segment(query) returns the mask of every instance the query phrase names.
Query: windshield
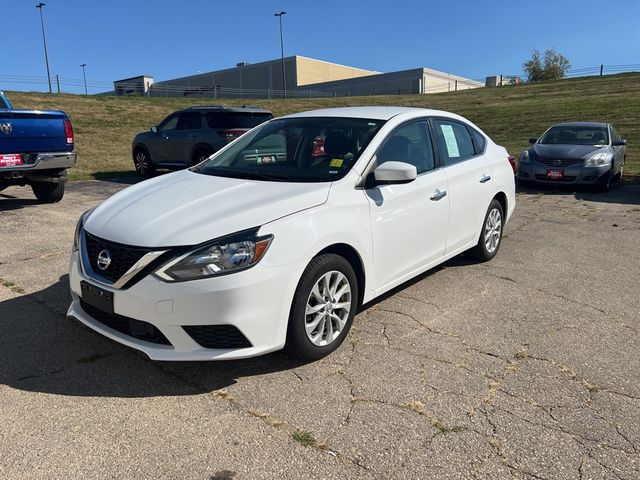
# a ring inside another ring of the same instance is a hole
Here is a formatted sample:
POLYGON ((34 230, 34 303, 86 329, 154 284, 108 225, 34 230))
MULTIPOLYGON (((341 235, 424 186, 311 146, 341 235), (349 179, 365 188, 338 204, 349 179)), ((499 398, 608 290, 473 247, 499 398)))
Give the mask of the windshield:
POLYGON ((241 137, 227 149, 194 169, 198 173, 211 175, 272 181, 303 182, 320 182, 333 181, 344 177, 354 164, 370 141, 384 123, 380 120, 341 118, 307 118, 278 119, 271 121, 241 137))
POLYGON ((542 144, 556 144, 579 145, 598 145, 596 146, 608 145, 609 141, 609 136, 606 126, 590 126, 568 125, 558 125, 550 128, 537 143, 542 144))

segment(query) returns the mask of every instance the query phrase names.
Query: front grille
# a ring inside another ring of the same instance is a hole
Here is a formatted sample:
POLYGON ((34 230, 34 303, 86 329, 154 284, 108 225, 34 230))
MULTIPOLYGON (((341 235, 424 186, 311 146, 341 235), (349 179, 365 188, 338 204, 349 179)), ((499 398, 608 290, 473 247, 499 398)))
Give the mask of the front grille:
POLYGON ((113 313, 113 314, 105 312, 97 308, 92 306, 81 300, 81 307, 87 314, 97 321, 112 329, 137 339, 157 344, 166 345, 172 345, 169 341, 159 329, 153 325, 149 323, 113 313))
POLYGON ((92 271, 112 282, 115 282, 123 276, 136 262, 146 254, 155 250, 150 248, 128 246, 105 240, 94 236, 85 231, 87 254, 92 271), (105 271, 98 268, 97 261, 99 253, 105 249, 109 251, 111 259, 111 263, 105 271))
POLYGON ((249 341, 235 326, 229 325, 204 325, 200 326, 185 326, 181 327, 202 347, 213 349, 236 349, 253 347, 249 341))
POLYGON ((584 163, 585 159, 551 159, 535 157, 535 161, 543 164, 548 166, 557 167, 567 167, 571 166, 580 165, 584 163))

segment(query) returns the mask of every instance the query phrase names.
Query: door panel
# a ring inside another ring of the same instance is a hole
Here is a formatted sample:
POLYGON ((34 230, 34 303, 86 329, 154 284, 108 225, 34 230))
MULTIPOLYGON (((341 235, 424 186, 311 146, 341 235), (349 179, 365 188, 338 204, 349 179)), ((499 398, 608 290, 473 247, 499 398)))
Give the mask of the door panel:
POLYGON ((484 154, 449 166, 445 168, 450 199, 450 219, 446 244, 446 252, 448 253, 475 241, 479 233, 490 201, 493 195, 493 184, 492 171, 484 154))
POLYGON ((373 288, 378 290, 393 282, 404 278, 408 279, 410 273, 443 256, 444 252, 449 212, 449 196, 441 194, 447 192, 446 176, 442 170, 436 170, 423 174, 411 183, 398 185, 386 185, 366 190, 366 194, 370 205, 370 214, 373 230, 373 288))
POLYGON ((447 254, 474 242, 481 228, 485 213, 493 193, 494 183, 491 166, 486 153, 484 144, 480 146, 478 138, 474 143, 471 133, 471 127, 456 120, 439 118, 432 121, 435 141, 440 160, 446 175, 450 206, 449 224, 446 242, 446 250, 447 254))

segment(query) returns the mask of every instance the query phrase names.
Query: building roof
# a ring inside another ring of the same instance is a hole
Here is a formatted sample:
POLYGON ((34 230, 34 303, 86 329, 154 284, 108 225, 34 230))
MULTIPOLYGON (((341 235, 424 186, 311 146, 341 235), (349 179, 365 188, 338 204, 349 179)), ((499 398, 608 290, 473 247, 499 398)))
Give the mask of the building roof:
POLYGON ((118 80, 114 80, 114 83, 125 82, 138 79, 145 78, 155 78, 151 75, 136 75, 136 76, 118 80))

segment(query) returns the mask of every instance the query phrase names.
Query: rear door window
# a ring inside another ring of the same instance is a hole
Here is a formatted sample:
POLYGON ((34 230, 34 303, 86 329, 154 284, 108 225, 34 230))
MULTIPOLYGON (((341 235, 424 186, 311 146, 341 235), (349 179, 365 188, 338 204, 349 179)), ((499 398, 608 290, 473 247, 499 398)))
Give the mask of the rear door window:
POLYGON ((201 113, 180 113, 177 125, 176 130, 196 130, 201 128, 201 113))
POLYGON ((475 152, 474 144, 470 133, 466 126, 459 122, 441 119, 435 119, 433 122, 439 155, 445 166, 450 165, 465 160, 474 156, 475 152))

